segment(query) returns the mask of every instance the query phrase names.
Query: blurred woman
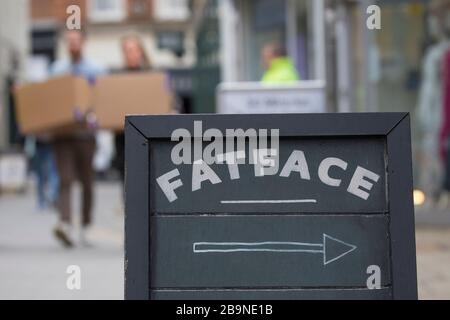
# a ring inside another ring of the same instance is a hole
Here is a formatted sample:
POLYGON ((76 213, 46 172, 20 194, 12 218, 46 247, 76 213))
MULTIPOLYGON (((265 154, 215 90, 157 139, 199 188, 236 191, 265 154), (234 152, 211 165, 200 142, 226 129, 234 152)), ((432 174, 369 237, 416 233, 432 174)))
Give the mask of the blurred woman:
POLYGON ((122 38, 121 43, 124 60, 125 64, 124 71, 146 71, 151 68, 151 64, 140 37, 136 35, 129 35, 122 38))
MULTIPOLYGON (((151 70, 151 63, 145 50, 144 46, 140 37, 136 35, 127 35, 121 39, 121 45, 124 62, 124 67, 120 72, 142 72, 151 70)), ((123 131, 115 133, 115 143, 116 155, 114 164, 119 173, 123 186, 124 180, 124 146, 125 140, 123 131)))

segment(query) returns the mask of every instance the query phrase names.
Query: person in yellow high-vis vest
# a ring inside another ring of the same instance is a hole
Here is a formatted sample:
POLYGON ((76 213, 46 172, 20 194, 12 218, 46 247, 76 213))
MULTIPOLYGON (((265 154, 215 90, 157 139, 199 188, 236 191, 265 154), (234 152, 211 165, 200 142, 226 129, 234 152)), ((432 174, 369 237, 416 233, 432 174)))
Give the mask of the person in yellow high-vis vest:
POLYGON ((299 75, 291 59, 287 55, 285 50, 280 44, 276 43, 269 43, 263 47, 261 55, 262 57, 262 62, 266 70, 261 80, 262 83, 273 84, 281 84, 287 82, 291 82, 300 80, 299 75))

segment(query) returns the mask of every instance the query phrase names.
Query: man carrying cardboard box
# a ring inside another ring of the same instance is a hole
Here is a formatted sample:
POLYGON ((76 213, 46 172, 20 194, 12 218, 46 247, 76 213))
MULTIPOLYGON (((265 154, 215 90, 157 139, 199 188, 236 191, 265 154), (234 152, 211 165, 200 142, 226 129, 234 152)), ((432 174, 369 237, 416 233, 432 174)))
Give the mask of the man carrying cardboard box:
MULTIPOLYGON (((56 238, 66 247, 72 247, 74 244, 72 232, 71 215, 71 188, 72 184, 76 179, 79 180, 82 186, 82 222, 80 236, 80 240, 81 244, 86 245, 86 229, 91 224, 91 220, 93 200, 93 188, 94 172, 92 163, 96 147, 95 137, 94 132, 83 129, 63 136, 57 136, 53 139, 53 143, 60 180, 59 198, 56 205, 59 212, 60 218, 59 222, 54 231, 56 238)), ((86 78, 90 84, 94 83, 97 77, 105 72, 104 68, 90 61, 83 56, 83 48, 85 41, 85 36, 83 32, 79 30, 69 30, 65 34, 68 51, 70 56, 70 60, 64 60, 56 61, 52 67, 51 72, 54 76, 59 75, 70 74, 86 78)))

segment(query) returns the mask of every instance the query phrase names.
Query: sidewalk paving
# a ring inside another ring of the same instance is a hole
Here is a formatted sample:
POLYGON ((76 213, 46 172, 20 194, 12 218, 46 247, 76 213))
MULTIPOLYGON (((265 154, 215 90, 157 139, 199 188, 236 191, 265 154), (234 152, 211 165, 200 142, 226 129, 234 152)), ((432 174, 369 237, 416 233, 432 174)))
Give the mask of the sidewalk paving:
POLYGON ((417 227, 416 232, 417 266, 418 274, 419 299, 450 299, 450 227, 446 226, 444 227, 417 227))
MULTIPOLYGON (((118 184, 100 184, 96 190, 95 223, 90 233, 94 248, 76 248, 69 250, 63 248, 53 239, 52 230, 57 220, 55 211, 37 212, 34 195, 30 192, 25 195, 3 195, 0 199, 0 299, 123 299, 123 216, 117 209, 120 204, 121 193, 118 184), (69 275, 66 271, 69 265, 78 265, 81 269, 81 290, 69 290, 66 286, 66 282, 69 275)), ((79 190, 75 190, 74 199, 79 197, 79 190)), ((78 211, 74 211, 74 216, 79 216, 78 211)))
MULTIPOLYGON (((123 216, 118 209, 121 202, 121 193, 119 183, 98 183, 96 190, 95 225, 91 233, 91 240, 96 245, 92 248, 75 248, 71 250, 65 250, 54 240, 51 231, 57 220, 56 213, 51 211, 37 212, 34 194, 30 192, 24 195, 0 195, 0 299, 123 299, 124 276, 123 251, 123 216), (68 275, 65 270, 71 265, 81 266, 81 290, 69 290, 66 286, 68 275)), ((450 212, 440 211, 429 211, 420 208, 416 210, 416 232, 419 299, 450 299, 450 212)), ((74 193, 74 198, 80 197, 78 188, 74 193)), ((73 212, 78 216, 78 205, 73 212)))

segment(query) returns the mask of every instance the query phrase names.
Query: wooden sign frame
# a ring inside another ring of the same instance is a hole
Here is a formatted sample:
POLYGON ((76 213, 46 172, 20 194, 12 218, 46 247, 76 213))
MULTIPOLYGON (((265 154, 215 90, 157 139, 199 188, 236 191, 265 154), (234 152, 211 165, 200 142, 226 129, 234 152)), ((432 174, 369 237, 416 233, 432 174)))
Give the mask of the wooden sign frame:
POLYGON ((126 166, 125 271, 125 299, 150 299, 152 285, 150 281, 152 271, 150 261, 154 254, 151 250, 150 205, 152 200, 150 196, 150 145, 154 139, 170 139, 172 131, 179 128, 191 128, 194 120, 201 120, 209 126, 223 131, 227 128, 280 128, 280 137, 359 137, 370 136, 383 137, 386 142, 387 194, 389 221, 389 233, 391 260, 391 299, 417 299, 417 285, 414 211, 412 195, 412 176, 410 118, 409 113, 348 113, 344 114, 289 114, 235 115, 172 115, 150 116, 127 116, 125 125, 126 143, 126 166))

